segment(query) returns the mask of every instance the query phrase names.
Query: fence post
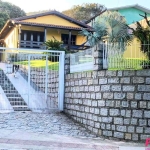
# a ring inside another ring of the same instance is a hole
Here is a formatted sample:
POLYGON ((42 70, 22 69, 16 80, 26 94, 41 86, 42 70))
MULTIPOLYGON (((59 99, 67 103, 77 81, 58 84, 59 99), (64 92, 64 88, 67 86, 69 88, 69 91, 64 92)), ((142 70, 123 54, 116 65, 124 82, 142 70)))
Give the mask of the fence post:
POLYGON ((102 70, 103 68, 103 43, 101 42, 99 43, 98 44, 94 46, 94 54, 93 57, 94 55, 93 62, 93 70, 102 70))
POLYGON ((70 54, 66 54, 65 57, 65 74, 69 74, 70 72, 70 54))

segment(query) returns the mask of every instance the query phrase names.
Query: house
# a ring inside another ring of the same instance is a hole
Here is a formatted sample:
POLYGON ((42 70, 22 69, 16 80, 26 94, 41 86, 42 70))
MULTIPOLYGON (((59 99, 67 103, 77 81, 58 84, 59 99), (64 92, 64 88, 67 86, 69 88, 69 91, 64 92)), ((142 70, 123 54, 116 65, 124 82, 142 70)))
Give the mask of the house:
MULTIPOLYGON (((150 9, 144 7, 137 4, 133 5, 130 5, 121 7, 111 8, 110 8, 107 10, 112 12, 115 11, 116 11, 120 13, 122 17, 124 17, 126 19, 127 23, 130 27, 135 28, 136 26, 136 22, 139 21, 143 27, 147 27, 147 24, 145 20, 141 15, 145 16, 145 12, 146 13, 148 18, 150 17, 150 9)), ((128 59, 134 59, 145 60, 146 58, 145 54, 142 52, 141 51, 140 46, 141 48, 140 43, 137 39, 138 38, 134 38, 132 42, 127 46, 125 52, 124 50, 123 58, 128 59)), ((96 21, 101 14, 99 16, 96 16, 92 18, 86 22, 87 24, 93 27, 96 21)), ((105 39, 105 43, 107 41, 106 37, 105 39)), ((107 13, 107 11, 105 12, 101 13, 107 13)), ((130 30, 129 31, 130 33, 130 30)))
MULTIPOLYGON (((144 13, 147 13, 147 16, 150 17, 150 9, 144 7, 137 4, 133 5, 131 5, 119 7, 113 8, 109 8, 108 11, 116 11, 120 13, 124 18, 125 16, 126 22, 127 20, 128 25, 135 23, 137 21, 139 21, 143 19, 143 17, 142 17, 138 14, 144 15, 144 13)), ((100 14, 93 17, 87 21, 86 22, 88 25, 93 26, 95 21, 97 20, 99 16, 105 12, 105 11, 101 12, 100 14)))
POLYGON ((111 8, 107 10, 112 11, 118 11, 122 16, 126 18, 126 20, 129 25, 135 23, 137 21, 139 21, 143 19, 143 17, 138 14, 145 15, 143 14, 147 13, 147 16, 150 17, 150 9, 144 7, 137 4, 133 5, 130 5, 121 7, 111 8))
POLYGON ((59 41, 62 41, 65 46, 70 50, 71 49, 82 49, 87 47, 82 44, 86 42, 86 37, 83 36, 78 34, 82 29, 83 28, 87 29, 87 30, 92 32, 92 28, 84 23, 78 21, 63 14, 59 12, 54 10, 54 11, 47 12, 33 15, 29 16, 19 17, 21 18, 16 18, 8 20, 3 28, 0 33, 0 40, 1 46, 12 48, 28 48, 43 49, 43 42, 54 38, 59 41))

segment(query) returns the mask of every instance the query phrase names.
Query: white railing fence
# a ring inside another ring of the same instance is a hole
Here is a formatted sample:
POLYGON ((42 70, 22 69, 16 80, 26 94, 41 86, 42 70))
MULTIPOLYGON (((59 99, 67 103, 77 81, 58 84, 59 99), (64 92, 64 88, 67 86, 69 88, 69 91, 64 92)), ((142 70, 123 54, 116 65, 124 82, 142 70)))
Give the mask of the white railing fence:
POLYGON ((93 49, 91 48, 83 51, 80 51, 76 53, 70 54, 70 71, 71 73, 78 72, 93 70, 93 57, 94 59, 93 54, 93 49))
MULTIPOLYGON (((150 61, 148 59, 147 55, 141 51, 141 45, 139 44, 132 44, 124 47, 123 49, 120 45, 116 44, 112 44, 108 43, 110 44, 104 44, 103 47, 103 67, 104 69, 113 70, 137 70, 150 68, 150 61)), ((142 46, 146 46, 148 53, 150 45, 144 45, 142 46)))

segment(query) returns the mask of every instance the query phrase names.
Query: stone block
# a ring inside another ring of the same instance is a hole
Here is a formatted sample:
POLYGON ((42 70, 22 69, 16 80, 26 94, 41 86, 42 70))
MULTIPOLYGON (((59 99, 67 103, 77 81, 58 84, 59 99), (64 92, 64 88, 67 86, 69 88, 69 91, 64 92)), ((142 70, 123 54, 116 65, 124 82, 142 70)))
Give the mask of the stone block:
POLYGON ((142 94, 140 93, 135 93, 135 99, 137 100, 141 100, 142 98, 142 94))
POLYGON ((98 107, 102 107, 105 106, 105 101, 103 100, 98 100, 98 107))
POLYGON ((107 78, 100 78, 99 80, 99 84, 102 85, 103 84, 107 84, 107 78))
POLYGON ((106 128, 106 124, 105 123, 101 123, 101 129, 105 129, 106 128))
POLYGON ((146 108, 147 107, 147 103, 144 101, 140 101, 140 108, 146 108))
POLYGON ((131 70, 127 70, 123 72, 123 75, 126 76, 135 76, 135 71, 131 70))
POLYGON ((113 100, 107 100, 106 102, 106 106, 109 107, 114 107, 115 103, 113 100))
POLYGON ((120 113, 119 109, 110 109, 109 111, 109 115, 112 116, 119 116, 120 114, 120 113))
POLYGON ((150 70, 148 69, 144 70, 140 70, 136 72, 136 75, 139 76, 148 76, 148 78, 150 74, 150 70))
POLYGON ((143 100, 150 100, 150 93, 144 93, 143 98, 143 100))
POLYGON ((111 87, 111 91, 121 91, 121 85, 112 85, 111 87))
POLYGON ((123 91, 128 92, 134 91, 135 90, 135 86, 129 85, 124 85, 123 87, 123 91))
POLYGON ((99 122, 95 122, 95 128, 99 128, 98 129, 100 128, 100 123, 99 122))
POLYGON ((135 127, 133 126, 128 126, 127 132, 131 133, 135 133, 135 127))
POLYGON ((146 84, 150 84, 150 78, 146 78, 146 84))
POLYGON ((112 117, 101 117, 101 121, 104 123, 111 123, 112 121, 112 117))
POLYGON ((97 103, 98 104, 96 100, 93 100, 92 102, 92 106, 95 107, 97 107, 97 103))
POLYGON ((94 85, 98 85, 99 83, 98 79, 93 79, 93 83, 94 85))
POLYGON ((103 136, 110 136, 108 137, 112 136, 112 131, 103 130, 103 136))
POLYGON ((114 137, 119 138, 125 139, 124 138, 124 133, 120 132, 114 132, 114 137))
POLYGON ((138 91, 145 92, 149 92, 150 90, 150 85, 138 85, 138 91))
POLYGON ((83 85, 87 85, 88 83, 88 81, 87 80, 83 80, 82 83, 83 85))
POLYGON ((110 77, 115 76, 116 78, 117 72, 118 71, 113 71, 107 70, 106 72, 106 76, 110 77))
POLYGON ((150 127, 146 127, 145 129, 145 133, 148 134, 150 134, 150 127))
POLYGON ((127 133, 125 133, 125 139, 127 140, 131 140, 131 134, 127 133))
POLYGON ((100 111, 100 115, 103 116, 107 116, 108 114, 108 109, 105 108, 101 108, 100 111))
POLYGON ((134 93, 127 93, 127 98, 128 100, 132 100, 134 97, 134 93))
POLYGON ((98 71, 97 74, 97 76, 102 77, 106 76, 105 75, 105 71, 98 71))
POLYGON ((100 92, 100 86, 95 86, 94 90, 95 89, 94 91, 96 92, 100 92))
POLYGON ((139 119, 139 126, 143 126, 141 127, 146 126, 147 126, 147 119, 139 119))
POLYGON ((115 117, 114 120, 114 124, 124 125, 123 124, 123 118, 115 117))
POLYGON ((99 108, 95 108, 95 114, 99 114, 100 113, 100 109, 99 108))
POLYGON ((139 136, 137 135, 139 134, 132 134, 132 140, 134 141, 138 141, 139 136))
POLYGON ((119 78, 109 78, 108 81, 108 83, 112 83, 116 84, 119 83, 119 78))
POLYGON ((142 118, 143 114, 143 111, 141 110, 133 110, 132 117, 141 118, 142 118))
POLYGON ((91 99, 94 99, 95 101, 96 94, 95 93, 91 93, 91 99))
POLYGON ((144 111, 144 118, 150 118, 150 111, 144 111))
POLYGON ((121 101, 115 101, 115 107, 119 107, 120 109, 121 105, 121 101))
POLYGON ((111 129, 111 125, 110 124, 106 124, 106 129, 109 130, 111 129))
POLYGON ((143 133, 143 127, 136 127, 136 133, 143 133))
POLYGON ((131 83, 130 82, 130 77, 124 77, 120 79, 120 83, 127 84, 131 83))
POLYGON ((94 86, 89 86, 89 92, 91 92, 92 90, 92 93, 95 89, 94 86))
POLYGON ((118 77, 122 77, 123 73, 123 71, 118 71, 118 75, 117 73, 118 77))
POLYGON ((100 93, 96 93, 96 99, 100 100, 101 98, 101 93, 99 92, 100 93))
POLYGON ((133 77, 133 81, 132 79, 133 83, 144 83, 144 77, 133 77))
POLYGON ((114 99, 120 99, 121 100, 125 98, 125 93, 114 93, 114 99))
POLYGON ((137 108, 137 102, 135 101, 131 101, 131 108, 137 108))
POLYGON ((141 134, 140 139, 141 140, 145 141, 147 137, 148 139, 149 137, 149 133, 148 135, 144 134, 141 134))
POLYGON ((137 125, 137 119, 135 118, 131 118, 131 125, 137 125))
POLYGON ((130 123, 130 119, 124 119, 123 123, 125 124, 123 125, 129 125, 130 123))
POLYGON ((122 107, 128 107, 129 106, 129 102, 127 101, 122 101, 121 104, 122 107))
POLYGON ((103 93, 103 99, 113 99, 113 93, 105 93, 107 92, 103 93))
POLYGON ((106 92, 106 91, 110 91, 110 85, 101 85, 101 91, 106 92))
POLYGON ((126 126, 118 125, 116 127, 117 131, 124 132, 128 131, 127 130, 126 126))

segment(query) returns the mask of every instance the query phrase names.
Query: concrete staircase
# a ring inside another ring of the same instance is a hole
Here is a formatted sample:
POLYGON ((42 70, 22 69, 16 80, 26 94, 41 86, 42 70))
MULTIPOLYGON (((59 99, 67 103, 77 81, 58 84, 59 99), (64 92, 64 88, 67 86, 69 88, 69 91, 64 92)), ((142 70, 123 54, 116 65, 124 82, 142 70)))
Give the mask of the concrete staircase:
POLYGON ((8 99, 14 110, 15 111, 30 111, 30 110, 27 105, 26 103, 18 92, 8 78, 4 73, 3 70, 0 70, 0 85, 2 88, 8 99))

